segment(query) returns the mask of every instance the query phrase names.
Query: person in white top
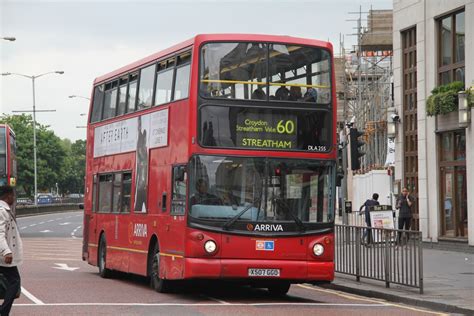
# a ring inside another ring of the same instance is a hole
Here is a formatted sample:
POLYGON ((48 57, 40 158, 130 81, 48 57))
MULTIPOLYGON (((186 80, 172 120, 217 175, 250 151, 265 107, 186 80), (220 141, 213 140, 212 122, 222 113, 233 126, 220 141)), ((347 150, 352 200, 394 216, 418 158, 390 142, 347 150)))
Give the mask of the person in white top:
POLYGON ((23 260, 23 255, 22 242, 19 233, 16 221, 11 211, 10 207, 13 205, 15 197, 14 189, 9 186, 2 186, 0 189, 0 273, 6 278, 6 290, 3 303, 0 307, 0 316, 9 315, 13 302, 19 292, 21 285, 21 278, 17 266, 21 264, 23 260))

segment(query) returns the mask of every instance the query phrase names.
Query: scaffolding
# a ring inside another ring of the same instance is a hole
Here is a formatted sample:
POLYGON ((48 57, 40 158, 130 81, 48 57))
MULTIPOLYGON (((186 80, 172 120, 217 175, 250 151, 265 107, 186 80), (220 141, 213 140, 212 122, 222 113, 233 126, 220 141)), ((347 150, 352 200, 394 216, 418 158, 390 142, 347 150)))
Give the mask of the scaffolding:
POLYGON ((366 144, 362 147, 365 154, 361 159, 361 168, 359 173, 364 173, 374 169, 381 169, 385 167, 387 152, 387 109, 392 106, 393 99, 392 42, 392 10, 371 10, 363 12, 360 8, 359 12, 353 12, 359 16, 353 21, 357 22, 356 33, 351 35, 357 36, 357 44, 350 50, 345 49, 343 37, 340 44, 341 49, 339 62, 342 66, 342 73, 339 73, 338 80, 341 87, 338 92, 339 103, 342 108, 342 121, 346 124, 350 124, 364 132, 364 140, 366 144), (366 26, 362 26, 363 14, 368 13, 366 26))

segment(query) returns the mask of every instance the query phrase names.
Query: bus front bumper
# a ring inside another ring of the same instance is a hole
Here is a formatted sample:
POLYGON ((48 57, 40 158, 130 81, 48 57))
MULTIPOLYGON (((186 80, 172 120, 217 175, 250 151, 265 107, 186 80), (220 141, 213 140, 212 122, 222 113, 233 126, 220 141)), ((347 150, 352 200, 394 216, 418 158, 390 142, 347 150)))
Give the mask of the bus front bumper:
POLYGON ((331 281, 334 279, 334 262, 328 262, 305 261, 281 260, 263 260, 241 259, 219 259, 197 258, 185 258, 185 272, 184 279, 215 279, 219 278, 226 279, 275 279, 292 280, 296 282, 331 281), (249 269, 279 269, 279 277, 259 277, 249 276, 249 269))

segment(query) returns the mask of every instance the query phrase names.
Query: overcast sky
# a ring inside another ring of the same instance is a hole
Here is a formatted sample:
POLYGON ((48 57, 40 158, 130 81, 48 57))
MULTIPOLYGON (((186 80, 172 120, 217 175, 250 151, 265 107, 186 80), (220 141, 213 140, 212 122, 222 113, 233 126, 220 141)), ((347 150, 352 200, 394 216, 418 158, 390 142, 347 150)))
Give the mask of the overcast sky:
MULTIPOLYGON (((36 109, 56 109, 55 113, 37 113, 37 122, 50 126, 60 138, 85 139, 85 129, 75 128, 86 124, 86 116, 79 115, 88 111, 89 101, 80 98, 68 99, 69 95, 90 96, 94 78, 201 33, 252 33, 286 35, 332 41, 336 54, 339 50, 339 34, 345 35, 345 47, 350 48, 356 38, 344 34, 354 33, 355 22, 345 21, 357 17, 348 13, 358 11, 361 4, 363 12, 372 9, 392 9, 392 0, 363 1, 359 0, 245 0, 127 1, 91 1, 80 0, 46 1, 42 0, 16 1, 0 0, 0 37, 11 36, 18 38, 15 42, 0 40, 0 72, 12 72, 29 75, 34 75, 57 70, 65 71, 64 75, 47 75, 36 80, 36 109)), ((16 76, 1 76, 0 81, 0 113, 12 114, 12 110, 32 110, 32 84, 30 79, 16 76)))

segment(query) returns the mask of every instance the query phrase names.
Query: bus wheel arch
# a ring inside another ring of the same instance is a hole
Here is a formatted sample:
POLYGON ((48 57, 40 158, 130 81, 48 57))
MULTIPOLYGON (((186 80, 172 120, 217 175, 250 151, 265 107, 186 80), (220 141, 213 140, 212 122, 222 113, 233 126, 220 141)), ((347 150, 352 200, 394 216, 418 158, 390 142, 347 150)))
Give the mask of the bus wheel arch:
POLYGON ((158 251, 160 249, 157 236, 154 234, 153 234, 150 240, 148 248, 147 263, 147 277, 151 277, 152 270, 152 266, 149 264, 151 263, 153 258, 154 252, 156 246, 158 247, 158 251))
POLYGON ((107 256, 107 246, 105 232, 101 231, 98 244, 97 260, 97 264, 99 268, 99 275, 103 278, 108 278, 112 276, 112 272, 110 269, 106 268, 107 256))
POLYGON ((147 274, 150 279, 150 284, 151 288, 158 292, 162 293, 166 293, 171 291, 171 281, 161 278, 159 274, 160 268, 160 251, 159 242, 156 236, 154 234, 150 241, 148 256, 148 265, 147 270, 148 270, 147 274))

